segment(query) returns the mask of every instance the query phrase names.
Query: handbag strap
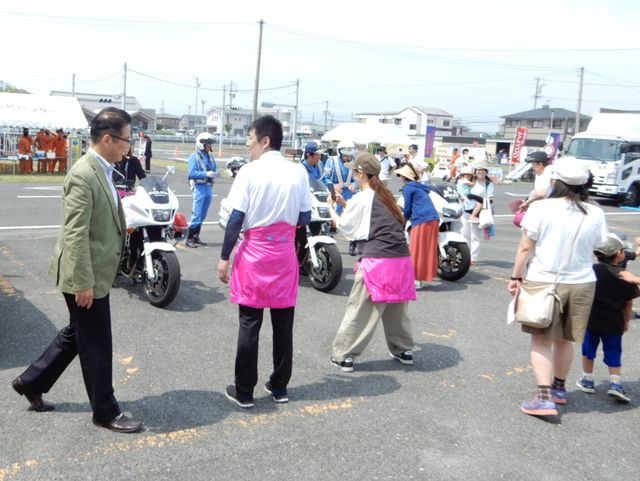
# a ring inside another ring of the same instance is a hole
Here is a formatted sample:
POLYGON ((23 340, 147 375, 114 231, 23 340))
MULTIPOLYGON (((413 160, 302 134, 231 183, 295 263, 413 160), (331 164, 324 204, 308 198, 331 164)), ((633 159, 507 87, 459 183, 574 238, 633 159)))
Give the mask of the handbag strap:
POLYGON ((573 248, 584 221, 587 214, 582 215, 582 216, 577 229, 571 241, 567 247, 567 254, 563 263, 560 268, 559 268, 554 281, 554 287, 557 286, 559 277, 562 273, 563 269, 565 269, 571 259, 573 252, 573 248))

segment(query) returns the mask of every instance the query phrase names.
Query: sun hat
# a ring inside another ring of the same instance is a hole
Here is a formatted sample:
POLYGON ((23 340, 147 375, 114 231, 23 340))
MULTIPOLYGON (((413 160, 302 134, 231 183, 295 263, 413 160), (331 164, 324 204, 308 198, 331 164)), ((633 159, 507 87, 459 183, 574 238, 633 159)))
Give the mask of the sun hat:
POLYGON ((561 158, 556 160, 552 166, 551 178, 555 180, 559 180, 568 185, 577 186, 586 184, 589 178, 589 170, 587 166, 579 160, 574 159, 568 158, 561 158))
POLYGON ((623 242, 616 234, 608 234, 606 242, 601 246, 597 247, 594 251, 595 254, 604 257, 610 257, 614 255, 621 250, 633 250, 633 248, 629 242, 623 242))
POLYGON ((410 180, 415 181, 419 180, 420 174, 415 167, 409 164, 405 164, 399 168, 394 170, 394 172, 397 176, 401 176, 405 178, 410 180))

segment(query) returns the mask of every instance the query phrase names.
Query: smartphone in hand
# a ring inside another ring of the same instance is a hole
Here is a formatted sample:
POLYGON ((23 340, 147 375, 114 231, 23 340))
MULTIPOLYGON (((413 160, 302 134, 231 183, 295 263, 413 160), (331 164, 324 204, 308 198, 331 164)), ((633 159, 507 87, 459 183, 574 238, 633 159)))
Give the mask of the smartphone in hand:
POLYGON ((336 202, 336 193, 335 188, 333 184, 328 184, 328 186, 332 200, 335 202, 336 202))

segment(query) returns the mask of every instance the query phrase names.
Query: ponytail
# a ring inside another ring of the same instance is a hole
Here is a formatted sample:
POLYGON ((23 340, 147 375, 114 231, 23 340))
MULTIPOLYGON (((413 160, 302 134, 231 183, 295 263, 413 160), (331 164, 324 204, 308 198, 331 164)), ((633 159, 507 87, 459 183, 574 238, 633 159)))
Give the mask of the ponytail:
POLYGON ((400 224, 404 225, 406 221, 403 214, 396 201, 392 193, 379 178, 377 175, 372 175, 366 174, 368 179, 369 185, 380 198, 380 199, 385 206, 400 224))

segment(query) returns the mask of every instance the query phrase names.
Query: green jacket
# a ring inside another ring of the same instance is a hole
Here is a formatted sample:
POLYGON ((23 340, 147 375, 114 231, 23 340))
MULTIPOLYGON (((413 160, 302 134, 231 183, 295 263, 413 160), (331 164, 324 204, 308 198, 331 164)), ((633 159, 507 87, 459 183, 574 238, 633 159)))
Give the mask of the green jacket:
POLYGON ((58 241, 55 248, 49 272, 56 280, 56 285, 65 293, 75 294, 77 291, 93 287, 95 299, 104 298, 109 292, 115 278, 122 254, 126 229, 125 217, 120 201, 115 203, 104 172, 91 150, 74 164, 64 181, 62 197, 63 223, 58 241))

